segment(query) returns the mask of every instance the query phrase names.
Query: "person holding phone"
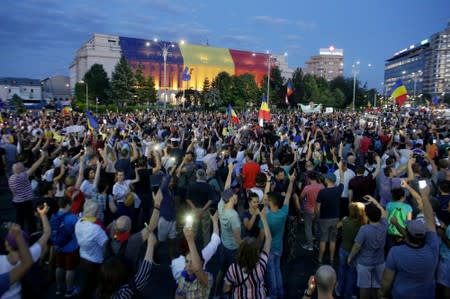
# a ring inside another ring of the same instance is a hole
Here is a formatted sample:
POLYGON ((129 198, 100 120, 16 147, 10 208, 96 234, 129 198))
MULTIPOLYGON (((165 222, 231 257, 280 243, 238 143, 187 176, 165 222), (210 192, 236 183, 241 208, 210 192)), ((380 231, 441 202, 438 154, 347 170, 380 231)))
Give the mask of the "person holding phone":
MULTIPOLYGON (((259 204, 259 198, 256 193, 250 192, 248 198, 248 202, 249 208, 243 211, 242 216, 244 227, 245 228, 244 232, 244 236, 251 237, 258 237, 259 233, 259 229, 258 224, 260 219, 259 212, 260 209, 259 204)), ((264 206, 262 203, 262 210, 264 206)))

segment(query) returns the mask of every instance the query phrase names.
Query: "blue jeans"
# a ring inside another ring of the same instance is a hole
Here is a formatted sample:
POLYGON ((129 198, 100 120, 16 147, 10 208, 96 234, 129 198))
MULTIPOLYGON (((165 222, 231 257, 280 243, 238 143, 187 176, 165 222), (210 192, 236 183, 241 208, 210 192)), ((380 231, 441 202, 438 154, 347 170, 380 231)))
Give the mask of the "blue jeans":
POLYGON ((271 299, 281 298, 284 297, 284 291, 281 270, 280 261, 282 254, 282 250, 273 250, 273 248, 270 252, 267 267, 267 276, 269 284, 269 295, 271 299))
POLYGON ((337 287, 339 294, 340 292, 341 297, 345 299, 352 298, 353 291, 356 285, 357 272, 356 271, 356 265, 353 261, 353 264, 349 266, 347 262, 347 259, 350 253, 341 248, 339 251, 339 260, 338 279, 338 283, 337 287))

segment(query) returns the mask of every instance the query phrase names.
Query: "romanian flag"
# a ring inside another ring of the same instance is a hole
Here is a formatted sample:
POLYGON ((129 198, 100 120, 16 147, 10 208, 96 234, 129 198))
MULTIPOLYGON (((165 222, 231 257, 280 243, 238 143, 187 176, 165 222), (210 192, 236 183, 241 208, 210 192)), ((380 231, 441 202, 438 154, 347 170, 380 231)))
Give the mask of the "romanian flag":
POLYGON ((259 112, 258 117, 260 125, 262 124, 264 120, 269 121, 271 120, 270 110, 268 105, 267 103, 267 99, 263 94, 262 101, 259 112))
POLYGON ((69 116, 71 112, 71 107, 67 106, 63 108, 62 111, 62 115, 65 116, 69 116))
POLYGON ((394 85, 388 93, 387 95, 394 98, 396 102, 399 106, 402 106, 406 100, 408 96, 406 88, 401 79, 399 79, 394 85))
POLYGON ((240 122, 240 121, 236 113, 232 108, 231 104, 229 104, 228 107, 228 114, 231 119, 231 122, 235 124, 239 124, 240 122))
POLYGON ((293 94, 293 90, 290 80, 287 85, 287 91, 286 93, 288 97, 292 95, 293 94))
POLYGON ((440 103, 440 99, 439 96, 435 96, 433 99, 433 105, 437 107, 437 105, 438 107, 440 103))
POLYGON ((87 113, 87 120, 88 128, 91 130, 97 130, 98 126, 98 124, 94 117, 93 116, 89 110, 87 113))

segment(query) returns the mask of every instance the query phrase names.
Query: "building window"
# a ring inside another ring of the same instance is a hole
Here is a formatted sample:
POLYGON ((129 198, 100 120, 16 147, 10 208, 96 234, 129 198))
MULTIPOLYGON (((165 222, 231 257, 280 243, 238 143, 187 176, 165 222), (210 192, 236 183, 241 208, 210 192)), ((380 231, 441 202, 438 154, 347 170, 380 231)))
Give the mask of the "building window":
POLYGON ((31 93, 35 92, 33 91, 35 90, 31 89, 31 93))

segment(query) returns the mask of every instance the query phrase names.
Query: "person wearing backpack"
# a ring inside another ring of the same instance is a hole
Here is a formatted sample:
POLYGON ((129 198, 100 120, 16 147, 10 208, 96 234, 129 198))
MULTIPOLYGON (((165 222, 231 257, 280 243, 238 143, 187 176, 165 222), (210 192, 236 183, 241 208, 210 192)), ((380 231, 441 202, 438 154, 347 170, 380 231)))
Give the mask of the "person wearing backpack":
POLYGON ((56 295, 60 295, 64 293, 67 298, 79 293, 79 288, 74 286, 75 270, 79 263, 78 243, 75 234, 75 225, 78 220, 78 217, 70 212, 71 204, 71 199, 67 197, 64 197, 58 200, 59 211, 51 217, 50 221, 51 231, 51 240, 55 254, 56 266, 56 295))

